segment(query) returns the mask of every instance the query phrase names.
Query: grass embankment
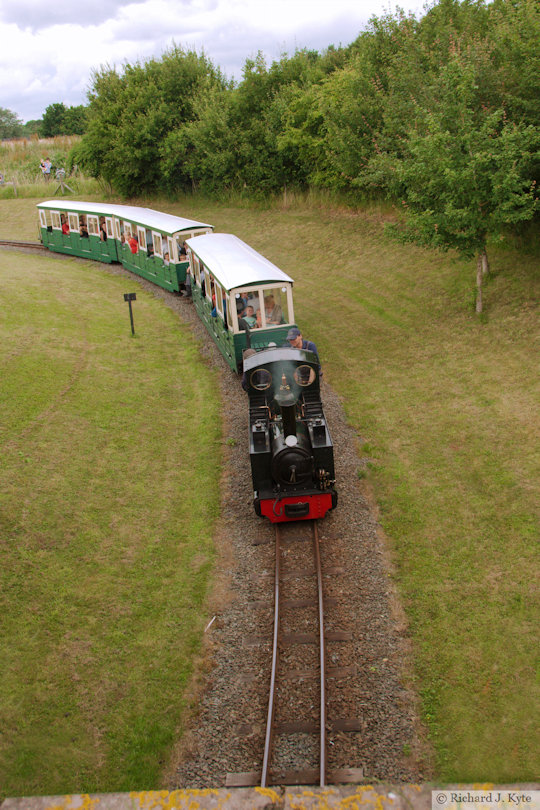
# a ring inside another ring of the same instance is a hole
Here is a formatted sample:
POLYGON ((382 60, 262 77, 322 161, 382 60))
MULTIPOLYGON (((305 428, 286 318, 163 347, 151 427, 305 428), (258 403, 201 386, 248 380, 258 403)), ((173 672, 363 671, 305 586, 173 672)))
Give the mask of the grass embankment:
POLYGON ((306 336, 318 343, 327 379, 343 397, 348 417, 356 429, 363 458, 360 473, 373 488, 397 566, 397 579, 409 620, 414 644, 417 686, 436 755, 436 777, 447 780, 510 782, 538 778, 538 617, 538 571, 540 448, 540 408, 538 296, 540 283, 538 257, 500 248, 490 250, 494 275, 485 288, 486 317, 479 319, 472 310, 475 264, 384 239, 380 223, 359 216, 310 210, 260 211, 193 206, 188 199, 189 212, 241 236, 295 278, 296 317, 306 336))
MULTIPOLYGON (((436 755, 436 777, 440 780, 513 782, 537 779, 538 738, 534 718, 538 703, 537 654, 538 600, 532 585, 537 572, 540 407, 538 367, 538 259, 508 248, 490 251, 494 274, 485 289, 485 317, 478 319, 471 310, 474 264, 385 240, 378 218, 297 207, 287 211, 242 209, 188 198, 174 205, 145 199, 144 204, 211 222, 220 230, 236 233, 295 277, 296 316, 306 336, 318 342, 327 380, 342 394, 349 418, 358 434, 361 453, 360 474, 374 491, 396 563, 396 579, 409 617, 415 655, 416 683, 436 755)), ((10 212, 34 231, 35 213, 22 199, 10 206, 10 212)))
MULTIPOLYGON (((213 561, 212 533, 219 502, 220 428, 214 375, 202 364, 195 341, 176 316, 131 282, 109 275, 97 264, 4 252, 0 254, 1 365, 0 576, 0 791, 4 796, 156 788, 168 753, 178 736, 188 685, 205 620, 203 608, 213 561), (132 338, 123 293, 136 289, 135 316, 136 337, 132 338)), ((3 232, 14 209, 2 202, 3 232)))

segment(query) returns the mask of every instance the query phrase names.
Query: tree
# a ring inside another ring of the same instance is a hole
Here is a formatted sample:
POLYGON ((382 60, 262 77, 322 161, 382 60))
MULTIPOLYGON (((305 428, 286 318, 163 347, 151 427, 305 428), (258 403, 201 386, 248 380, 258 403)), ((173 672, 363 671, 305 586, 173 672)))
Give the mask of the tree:
POLYGON ((33 119, 28 121, 23 125, 23 129, 22 134, 26 137, 30 137, 34 135, 38 135, 41 129, 42 123, 42 119, 33 119))
POLYGON ((465 257, 477 256, 476 312, 482 312, 482 279, 487 267, 487 238, 500 235, 505 227, 530 219, 538 208, 538 199, 532 169, 540 154, 540 131, 535 127, 509 121, 503 108, 491 110, 478 99, 478 78, 473 58, 467 53, 456 52, 455 56, 441 72, 437 84, 439 103, 435 109, 420 111, 415 127, 408 132, 407 155, 395 163, 394 170, 405 188, 404 201, 407 223, 404 236, 418 242, 447 250, 455 247, 465 257))
POLYGON ((194 120, 196 100, 201 93, 209 93, 214 86, 224 87, 225 83, 221 75, 204 56, 174 46, 159 60, 154 59, 144 64, 125 65, 123 75, 106 66, 94 73, 89 99, 87 130, 77 151, 77 162, 94 177, 102 177, 125 196, 154 192, 163 182, 160 151, 167 136, 194 120))
POLYGON ((0 107, 0 140, 18 137, 22 134, 22 129, 23 125, 21 120, 16 113, 13 112, 8 109, 0 107))
POLYGON ((54 104, 48 105, 43 116, 41 128, 41 137, 48 138, 64 134, 64 121, 67 109, 63 103, 52 103, 54 104))

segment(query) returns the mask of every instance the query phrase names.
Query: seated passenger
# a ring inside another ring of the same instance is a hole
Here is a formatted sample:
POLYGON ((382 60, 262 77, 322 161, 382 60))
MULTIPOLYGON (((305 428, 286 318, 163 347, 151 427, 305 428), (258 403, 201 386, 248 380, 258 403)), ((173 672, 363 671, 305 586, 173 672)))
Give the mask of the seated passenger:
POLYGON ((185 240, 181 246, 180 245, 179 252, 179 256, 182 257, 186 257, 187 255, 187 245, 185 240))
POLYGON ((100 217, 100 237, 101 241, 107 241, 107 235, 105 221, 104 217, 100 217))
POLYGON ((164 255, 163 259, 164 263, 165 266, 169 266, 170 262, 170 259, 169 254, 167 251, 164 255))
POLYGON ((62 229, 62 233, 65 235, 69 234, 70 231, 69 226, 67 219, 65 215, 62 215, 61 219, 62 229))
POLYGON ((88 229, 85 220, 81 220, 80 223, 80 229, 79 227, 80 236, 84 238, 89 238, 88 229))
POLYGON ((138 251, 138 240, 136 236, 132 235, 127 240, 132 254, 136 254, 138 251))
POLYGON ((254 308, 252 305, 248 305, 245 310, 241 317, 247 322, 250 328, 254 328, 256 325, 256 318, 254 308))
POLYGON ((282 308, 278 305, 276 305, 274 295, 270 294, 264 297, 264 301, 266 321, 267 325, 274 325, 283 323, 283 319, 282 308))

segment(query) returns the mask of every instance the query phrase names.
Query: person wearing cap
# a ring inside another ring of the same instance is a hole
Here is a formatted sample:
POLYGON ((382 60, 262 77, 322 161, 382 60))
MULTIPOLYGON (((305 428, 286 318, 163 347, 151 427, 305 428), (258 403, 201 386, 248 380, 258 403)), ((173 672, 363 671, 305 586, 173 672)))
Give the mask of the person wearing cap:
POLYGON ((292 348, 307 350, 315 354, 320 366, 320 361, 316 345, 312 341, 304 340, 300 329, 296 327, 292 327, 288 332, 285 345, 288 345, 292 348))

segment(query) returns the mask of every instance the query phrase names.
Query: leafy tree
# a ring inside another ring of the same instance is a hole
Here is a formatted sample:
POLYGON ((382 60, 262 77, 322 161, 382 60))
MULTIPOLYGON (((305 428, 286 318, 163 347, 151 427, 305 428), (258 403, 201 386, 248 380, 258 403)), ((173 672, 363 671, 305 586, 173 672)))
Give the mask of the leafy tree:
POLYGON ((58 135, 62 135, 83 134, 86 127, 86 119, 87 113, 86 109, 83 105, 67 107, 62 102, 49 105, 46 109, 41 123, 40 134, 44 137, 54 137, 58 135))
POLYGON ((122 194, 127 195, 151 192, 159 188, 162 182, 160 150, 169 133, 181 128, 194 118, 194 104, 199 94, 209 92, 212 87, 224 87, 225 83, 221 75, 204 56, 174 46, 159 60, 151 60, 145 64, 126 65, 122 75, 107 66, 94 73, 92 89, 89 94, 88 125, 82 143, 77 151, 78 162, 93 176, 102 176, 122 194))
POLYGON ((22 134, 22 129, 23 125, 21 120, 17 114, 5 108, 0 107, 0 139, 8 139, 18 137, 22 134))
POLYGON ((43 116, 41 128, 41 136, 46 138, 64 134, 64 121, 66 113, 66 107, 62 102, 48 105, 43 116))
POLYGON ((417 126, 409 132, 406 156, 393 167, 405 188, 404 200, 407 222, 404 237, 445 250, 454 248, 467 257, 477 256, 476 312, 482 312, 482 278, 487 268, 487 240, 489 236, 501 235, 506 227, 532 218, 538 207, 536 184, 531 170, 540 153, 540 132, 535 127, 509 122, 504 109, 489 110, 486 105, 477 104, 478 79, 472 59, 457 54, 441 72, 438 84, 440 102, 436 109, 423 111, 417 118, 417 126))
POLYGON ((23 126, 23 130, 22 134, 27 137, 31 137, 33 135, 38 135, 41 129, 42 119, 34 119, 26 122, 23 126))

